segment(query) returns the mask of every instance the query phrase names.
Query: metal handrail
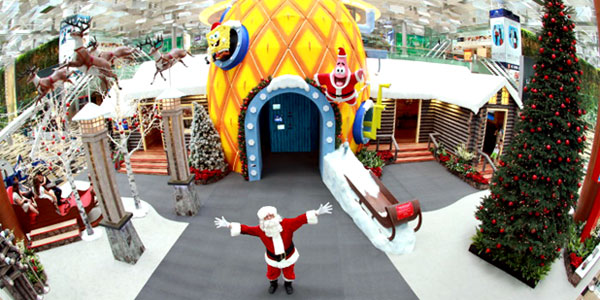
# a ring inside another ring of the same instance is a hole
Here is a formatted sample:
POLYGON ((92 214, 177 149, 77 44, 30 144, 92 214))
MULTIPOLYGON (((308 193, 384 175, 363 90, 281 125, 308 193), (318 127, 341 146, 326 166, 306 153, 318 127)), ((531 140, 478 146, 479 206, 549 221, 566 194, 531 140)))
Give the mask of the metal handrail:
POLYGON ((394 148, 394 161, 398 160, 397 159, 399 148, 399 146, 396 141, 393 135, 382 135, 380 134, 376 140, 376 151, 379 151, 379 146, 380 138, 390 138, 390 152, 393 145, 394 148))
POLYGON ((435 138, 436 135, 440 135, 439 133, 433 132, 434 133, 430 133, 429 136, 427 148, 430 149, 430 145, 432 141, 435 147, 435 149, 436 151, 439 146, 439 144, 438 144, 436 139, 435 138))
POLYGON ((485 158, 482 170, 482 174, 485 170, 487 162, 488 163, 489 163, 492 168, 493 171, 492 176, 497 170, 497 169, 495 165, 489 156, 485 153, 478 149, 477 151, 481 158, 482 155, 485 158))

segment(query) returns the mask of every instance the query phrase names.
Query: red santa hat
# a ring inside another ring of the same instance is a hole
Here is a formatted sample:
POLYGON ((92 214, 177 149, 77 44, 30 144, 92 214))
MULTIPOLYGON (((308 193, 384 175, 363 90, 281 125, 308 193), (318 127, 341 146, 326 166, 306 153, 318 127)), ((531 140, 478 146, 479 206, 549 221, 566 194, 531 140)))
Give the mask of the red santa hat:
POLYGON ((339 47, 338 50, 338 57, 346 57, 346 53, 344 48, 343 47, 339 47))
POLYGON ((275 207, 271 206, 264 206, 258 210, 257 215, 260 220, 263 220, 266 216, 270 214, 277 215, 277 210, 275 207))
POLYGON ((220 22, 216 22, 214 23, 213 23, 211 27, 211 31, 213 30, 220 25, 222 24, 220 22))

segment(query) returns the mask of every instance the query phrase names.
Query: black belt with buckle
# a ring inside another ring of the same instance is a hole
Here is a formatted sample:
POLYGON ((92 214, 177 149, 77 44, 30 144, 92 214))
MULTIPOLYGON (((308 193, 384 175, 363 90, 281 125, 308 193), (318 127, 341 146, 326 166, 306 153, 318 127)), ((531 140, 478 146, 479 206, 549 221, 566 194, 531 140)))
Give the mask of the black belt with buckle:
POLYGON ((276 255, 268 250, 266 250, 267 256, 271 259, 276 261, 279 262, 285 259, 290 256, 293 252, 295 248, 293 241, 290 246, 286 249, 284 253, 277 255, 276 255))

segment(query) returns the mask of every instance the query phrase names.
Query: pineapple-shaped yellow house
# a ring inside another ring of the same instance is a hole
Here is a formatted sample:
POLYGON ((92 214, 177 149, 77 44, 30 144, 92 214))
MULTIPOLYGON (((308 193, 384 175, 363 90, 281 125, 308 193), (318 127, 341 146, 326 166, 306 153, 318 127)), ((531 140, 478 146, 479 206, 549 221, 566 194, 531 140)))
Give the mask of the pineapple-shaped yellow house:
MULTIPOLYGON (((318 88, 298 83, 296 88, 264 89, 247 101, 246 109, 242 108, 250 92, 260 84, 262 79, 273 77, 272 83, 281 78, 291 77, 300 78, 313 78, 316 73, 330 73, 335 66, 339 46, 346 50, 348 65, 352 73, 362 67, 368 77, 365 53, 360 32, 354 19, 340 0, 241 0, 235 2, 223 15, 222 22, 239 21, 247 30, 249 41, 247 53, 241 62, 227 71, 214 64, 210 66, 207 88, 210 116, 220 134, 227 161, 235 172, 242 172, 244 164, 248 166, 247 172, 250 180, 259 180, 262 166, 260 147, 268 147, 275 152, 300 152, 319 151, 321 158, 335 148, 335 120, 332 107, 318 88), (240 114, 245 114, 245 124, 239 124, 240 114), (245 136, 240 135, 240 126, 244 126, 245 136)), ((363 89, 360 82, 355 89, 360 91, 356 105, 339 104, 342 140, 349 141, 352 148, 356 147, 352 135, 352 125, 356 111, 361 102, 369 98, 369 89, 363 89)))

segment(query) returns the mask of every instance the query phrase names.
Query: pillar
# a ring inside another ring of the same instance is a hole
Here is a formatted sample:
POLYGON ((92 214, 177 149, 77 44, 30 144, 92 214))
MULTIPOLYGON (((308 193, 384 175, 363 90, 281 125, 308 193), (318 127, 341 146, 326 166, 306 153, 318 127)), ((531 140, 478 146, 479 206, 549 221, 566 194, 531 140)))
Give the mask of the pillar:
POLYGON ((112 163, 109 156, 110 152, 108 145, 107 129, 103 117, 97 117, 97 118, 80 122, 83 143, 85 149, 88 166, 88 171, 92 180, 93 186, 102 211, 103 219, 100 224, 105 227, 111 249, 116 260, 122 261, 134 265, 145 250, 145 248, 131 222, 132 213, 125 212, 118 189, 112 163))
POLYGON ((176 49, 177 47, 177 40, 176 42, 177 36, 177 29, 175 25, 175 23, 173 23, 171 30, 171 49, 176 49))
POLYGON ((7 109, 8 117, 9 122, 17 117, 18 112, 17 111, 17 105, 15 70, 16 71, 15 63, 14 61, 6 66, 4 73, 4 77, 3 79, 5 83, 5 96, 7 109))
POLYGON ((407 33, 406 22, 402 22, 402 56, 407 56, 407 33))
MULTIPOLYGON (((185 147, 184 130, 182 117, 183 113, 183 109, 181 106, 179 92, 175 92, 169 96, 162 98, 162 109, 161 113, 163 122, 162 124, 165 144, 167 152, 168 165, 170 177, 168 184, 174 188, 175 203, 175 210, 177 215, 186 216, 191 216, 196 215, 201 205, 195 190, 194 176, 190 174, 187 153, 187 148, 185 147)), ((171 91, 166 91, 162 95, 166 95, 171 91)))

